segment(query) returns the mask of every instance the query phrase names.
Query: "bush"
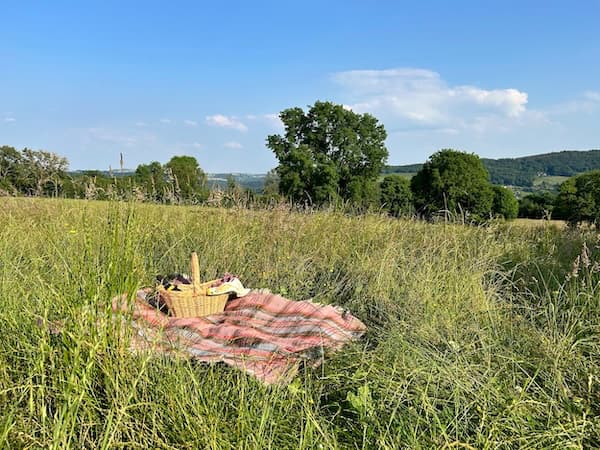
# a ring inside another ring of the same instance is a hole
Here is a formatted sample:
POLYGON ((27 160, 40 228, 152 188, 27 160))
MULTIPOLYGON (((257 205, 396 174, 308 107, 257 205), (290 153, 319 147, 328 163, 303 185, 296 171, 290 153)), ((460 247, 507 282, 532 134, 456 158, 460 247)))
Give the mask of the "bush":
POLYGON ((513 219, 517 217, 519 210, 519 204, 514 194, 511 190, 501 186, 493 186, 494 198, 493 200, 492 211, 495 216, 501 217, 507 219, 513 219))
POLYGON ((410 181, 405 177, 396 174, 386 175, 381 184, 381 204, 384 210, 388 212, 391 215, 397 217, 410 215, 413 211, 413 207, 412 203, 413 199, 412 193, 410 189, 410 181))

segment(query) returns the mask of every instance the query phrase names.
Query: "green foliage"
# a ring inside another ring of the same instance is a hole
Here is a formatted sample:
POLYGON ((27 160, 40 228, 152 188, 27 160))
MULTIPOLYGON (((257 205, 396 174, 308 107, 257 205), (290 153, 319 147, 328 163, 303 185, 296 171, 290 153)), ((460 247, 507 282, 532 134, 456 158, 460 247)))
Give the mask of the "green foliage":
POLYGON ((550 218, 553 213, 556 196, 555 194, 548 192, 536 193, 527 195, 519 200, 519 209, 518 216, 522 218, 539 219, 550 218))
POLYGON ((268 197, 278 197, 280 189, 279 188, 279 184, 280 180, 276 170, 273 169, 266 174, 262 191, 262 194, 268 197))
MULTIPOLYGON (((564 151, 517 158, 481 159, 484 165, 490 174, 492 184, 513 186, 528 187, 541 184, 541 187, 554 188, 556 177, 565 176, 569 177, 587 171, 600 169, 600 150, 590 150, 586 151, 564 151)), ((421 163, 401 166, 386 166, 381 173, 414 173, 421 169, 421 163)))
POLYGON ((68 162, 65 158, 53 153, 41 150, 37 151, 26 148, 20 151, 8 146, 1 146, 0 151, 0 195, 46 196, 105 200, 110 199, 131 199, 161 202, 197 203, 206 200, 208 196, 206 177, 195 158, 188 156, 175 156, 167 164, 163 165, 156 161, 149 164, 141 164, 133 174, 115 174, 98 170, 78 171, 67 174, 68 162))
POLYGON ((147 195, 149 199, 161 202, 167 199, 170 186, 167 177, 166 169, 158 162, 154 161, 149 164, 142 164, 137 167, 134 176, 135 180, 147 195))
POLYGON ((411 181, 411 187, 415 200, 417 211, 427 216, 432 216, 444 211, 454 214, 463 214, 471 220, 479 221, 489 217, 492 207, 494 194, 489 180, 489 176, 480 159, 477 155, 449 149, 445 149, 433 154, 411 181))
POLYGON ((174 156, 165 166, 175 183, 176 189, 176 195, 180 200, 189 201, 199 201, 206 200, 208 193, 206 187, 206 175, 199 166, 196 158, 189 156, 174 156))
POLYGON ((491 181, 496 184, 520 186, 532 186, 536 177, 541 174, 552 176, 572 176, 576 174, 600 168, 600 150, 591 150, 587 151, 564 151, 518 158, 490 159, 485 159, 484 163, 491 175, 491 181))
POLYGON ((392 174, 384 177, 380 187, 381 195, 381 202, 383 209, 387 211, 390 215, 397 217, 411 215, 413 211, 412 199, 412 193, 410 189, 410 181, 406 178, 400 175, 392 174))
POLYGON ((1 190, 9 194, 13 194, 17 193, 20 186, 21 186, 24 175, 23 171, 24 169, 21 153, 12 147, 6 146, 2 146, 0 149, 0 190, 1 190))
POLYGON ((68 166, 67 159, 54 153, 41 150, 36 151, 26 148, 20 152, 12 147, 4 146, 0 148, 0 189, 12 194, 21 193, 28 195, 38 195, 57 196, 62 193, 62 187, 67 177, 66 172, 68 166))
POLYGON ((518 216, 519 208, 519 203, 516 197, 512 191, 502 186, 493 185, 492 187, 494 194, 492 209, 492 213, 497 216, 507 219, 513 219, 518 216))
POLYGON ((284 135, 270 135, 267 139, 267 145, 275 154, 279 161, 277 172, 279 176, 279 187, 282 193, 296 202, 305 202, 318 205, 333 202, 339 199, 365 205, 377 201, 376 181, 388 155, 384 142, 387 136, 384 127, 370 114, 357 114, 338 105, 328 102, 316 102, 306 113, 300 108, 292 108, 282 111, 280 116, 285 128, 284 135))
POLYGON ((389 174, 414 174, 422 169, 423 164, 412 164, 410 165, 386 165, 382 170, 382 174, 386 175, 389 174))
POLYGON ((590 172, 573 177, 566 181, 560 186, 560 190, 556 202, 556 217, 566 220, 572 225, 577 225, 581 223, 586 223, 600 226, 600 170, 590 172))

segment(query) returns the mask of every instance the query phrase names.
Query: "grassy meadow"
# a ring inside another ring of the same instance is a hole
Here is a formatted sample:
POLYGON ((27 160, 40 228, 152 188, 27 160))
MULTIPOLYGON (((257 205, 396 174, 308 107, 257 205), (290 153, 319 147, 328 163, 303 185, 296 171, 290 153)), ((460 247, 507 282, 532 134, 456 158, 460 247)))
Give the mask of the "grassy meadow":
POLYGON ((497 224, 479 227, 392 219, 378 216, 353 217, 334 212, 295 213, 284 208, 261 211, 103 202, 2 198, 0 204, 0 446, 7 448, 184 448, 321 449, 542 448, 600 448, 600 254, 598 234, 549 225, 497 224), (291 384, 267 387, 241 372, 220 364, 209 366, 188 361, 127 352, 127 337, 117 332, 110 314, 110 298, 151 283, 157 273, 187 270, 192 250, 199 252, 202 275, 208 279, 227 271, 238 274, 247 287, 267 287, 287 297, 343 305, 370 327, 365 338, 328 357, 319 369, 304 369, 291 384), (64 320, 63 334, 49 333, 47 322, 64 320))

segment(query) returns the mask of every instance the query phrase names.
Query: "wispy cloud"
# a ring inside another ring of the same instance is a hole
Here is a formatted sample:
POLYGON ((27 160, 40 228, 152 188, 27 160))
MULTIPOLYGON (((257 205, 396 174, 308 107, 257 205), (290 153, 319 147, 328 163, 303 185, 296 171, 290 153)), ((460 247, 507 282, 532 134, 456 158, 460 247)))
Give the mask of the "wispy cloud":
POLYGON ((171 124, 172 122, 172 120, 167 118, 162 118, 161 120, 160 118, 160 123, 165 124, 171 124))
POLYGON ((130 147, 134 147, 140 144, 145 144, 157 141, 156 140, 156 136, 148 133, 138 133, 130 134, 101 127, 92 127, 86 129, 83 135, 84 141, 98 141, 107 143, 118 146, 130 147))
POLYGON ((278 114, 273 113, 271 114, 264 114, 262 117, 266 120, 268 124, 275 128, 283 128, 283 124, 280 119, 278 114))
POLYGON ((449 130, 455 130, 468 128, 483 129, 482 124, 492 125, 499 122, 518 121, 527 114, 528 94, 515 88, 487 89, 470 85, 450 85, 436 72, 427 69, 411 68, 396 68, 385 70, 357 70, 340 72, 333 75, 333 80, 343 88, 343 96, 349 108, 358 112, 368 112, 405 127, 412 126, 418 128, 423 126, 449 130))
POLYGON ((16 122, 16 119, 13 117, 5 117, 4 120, 5 123, 12 123, 16 122))
POLYGON ((600 108, 600 92, 594 91, 587 91, 574 98, 564 102, 556 104, 550 107, 545 111, 548 116, 557 116, 581 113, 591 113, 600 108))
POLYGON ((204 145, 200 143, 196 142, 195 142, 191 144, 192 147, 196 149, 203 149, 204 147, 204 145))
POLYGON ((135 126, 138 127, 142 128, 147 126, 147 123, 146 123, 142 121, 139 121, 135 123, 135 126))
POLYGON ((283 129, 283 124, 280 119, 278 114, 274 113, 269 113, 267 114, 249 114, 245 116, 246 119, 252 121, 261 122, 272 128, 277 128, 283 129))
POLYGON ((238 131, 244 132, 248 131, 248 127, 234 116, 227 116, 220 114, 215 115, 207 116, 206 121, 208 125, 213 126, 234 129, 238 131))
POLYGON ((243 145, 241 143, 234 141, 229 141, 224 144, 224 148, 225 147, 232 149, 239 149, 243 148, 243 145))
POLYGON ((584 97, 591 101, 600 103, 600 91, 588 91, 584 93, 584 97))
POLYGON ((196 127, 198 125, 197 122, 192 120, 186 119, 183 123, 187 126, 192 127, 196 127))

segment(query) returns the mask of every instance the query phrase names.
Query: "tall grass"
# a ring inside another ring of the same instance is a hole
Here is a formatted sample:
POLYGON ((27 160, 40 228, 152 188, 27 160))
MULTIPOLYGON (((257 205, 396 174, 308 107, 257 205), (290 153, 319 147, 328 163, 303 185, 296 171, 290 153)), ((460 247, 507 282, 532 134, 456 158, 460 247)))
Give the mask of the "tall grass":
POLYGON ((548 227, 496 226, 476 227, 397 220, 376 216, 349 217, 333 212, 299 214, 283 210, 259 211, 56 200, 0 199, 0 445, 12 448, 399 448, 589 448, 600 446, 600 371, 599 367, 600 295, 597 239, 595 235, 548 227), (206 365, 147 354, 131 355, 110 314, 110 297, 151 283, 155 274, 188 270, 189 253, 199 252, 203 278, 212 278, 226 271, 237 273, 248 287, 267 287, 292 299, 307 299, 345 306, 370 327, 364 339, 327 358, 322 368, 305 370, 289 385, 267 387, 243 373, 223 365, 206 365), (48 323, 63 320, 63 334, 49 332, 48 323))

